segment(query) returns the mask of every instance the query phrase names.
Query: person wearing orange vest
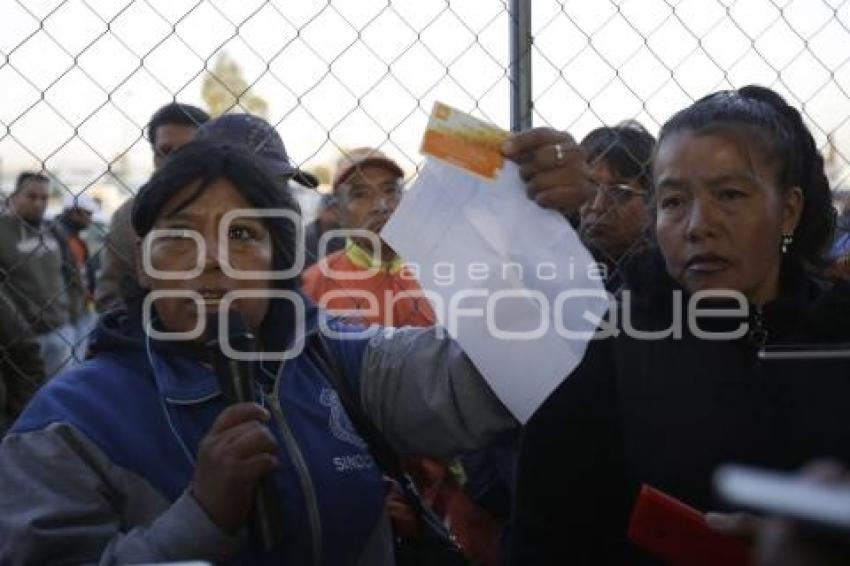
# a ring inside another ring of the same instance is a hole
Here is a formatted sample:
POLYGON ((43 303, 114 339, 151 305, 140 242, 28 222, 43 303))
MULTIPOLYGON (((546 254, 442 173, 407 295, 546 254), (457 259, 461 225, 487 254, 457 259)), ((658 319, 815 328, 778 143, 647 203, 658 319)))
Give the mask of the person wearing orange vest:
MULTIPOLYGON (((322 307, 334 311, 345 311, 345 317, 355 322, 388 326, 432 326, 436 324, 436 317, 430 302, 424 295, 413 270, 392 248, 377 236, 399 203, 403 192, 403 170, 383 153, 372 148, 358 148, 347 153, 338 163, 333 182, 334 193, 339 203, 341 225, 343 229, 366 231, 374 237, 353 234, 348 238, 344 249, 326 256, 302 274, 303 290, 322 307)), ((495 520, 477 506, 462 489, 453 466, 428 458, 406 459, 406 467, 426 500, 448 523, 467 555, 477 563, 489 566, 498 565, 499 527, 495 520)), ((415 538, 416 518, 398 489, 387 496, 387 508, 397 534, 415 538)))
POLYGON ((398 204, 402 195, 404 174, 400 167, 381 152, 367 148, 360 148, 351 151, 341 159, 333 181, 334 192, 339 202, 340 212, 340 223, 343 229, 368 231, 376 236, 369 238, 355 235, 347 239, 344 249, 326 256, 303 273, 303 289, 309 296, 327 309, 353 311, 347 317, 366 324, 380 324, 388 326, 432 326, 436 321, 432 307, 424 296, 415 275, 394 250, 377 236, 398 204), (379 249, 372 249, 377 241, 379 249))

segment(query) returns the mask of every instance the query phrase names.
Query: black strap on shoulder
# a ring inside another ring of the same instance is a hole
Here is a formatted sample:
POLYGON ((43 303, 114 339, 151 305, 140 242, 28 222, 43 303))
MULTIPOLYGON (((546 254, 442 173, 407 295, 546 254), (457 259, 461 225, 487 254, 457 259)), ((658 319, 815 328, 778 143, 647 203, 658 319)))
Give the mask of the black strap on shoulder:
POLYGON ((321 333, 317 333, 310 342, 310 347, 313 361, 329 380, 333 386, 343 407, 358 433, 368 445, 372 456, 380 469, 388 476, 400 483, 404 482, 405 477, 400 458, 385 436, 382 434, 363 410, 360 403, 354 396, 345 378, 345 371, 339 366, 337 358, 330 353, 324 338, 321 333))
POLYGON ((336 357, 330 353, 324 338, 319 331, 311 341, 308 350, 315 364, 330 381, 337 393, 339 399, 357 431, 369 447, 371 455, 384 474, 397 482, 403 491, 405 498, 416 513, 417 520, 422 528, 421 541, 429 541, 435 552, 434 559, 426 563, 434 563, 452 565, 469 565, 456 539, 441 519, 424 501, 410 476, 404 472, 399 455, 387 439, 378 429, 364 411, 345 379, 345 372, 340 366, 336 357))
POLYGON ((430 524, 435 531, 439 531, 450 540, 450 535, 432 509, 426 505, 409 475, 403 469, 400 457, 387 439, 374 424, 362 408, 344 378, 345 372, 340 366, 335 356, 330 353, 324 338, 319 332, 310 342, 309 351, 314 362, 330 381, 336 391, 340 401, 358 433, 369 447, 371 455, 384 474, 397 482, 402 489, 408 501, 417 513, 420 520, 430 524))

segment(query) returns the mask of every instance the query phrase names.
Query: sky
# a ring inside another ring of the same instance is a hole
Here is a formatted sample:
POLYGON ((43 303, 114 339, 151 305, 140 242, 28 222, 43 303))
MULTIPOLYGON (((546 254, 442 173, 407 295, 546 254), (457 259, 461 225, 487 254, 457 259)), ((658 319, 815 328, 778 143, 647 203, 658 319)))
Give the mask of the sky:
MULTIPOLYGON (((122 176, 131 189, 150 173, 150 151, 142 129, 156 107, 173 100, 202 105, 201 83, 221 51, 238 61, 254 91, 269 103, 269 118, 283 137, 293 161, 305 166, 333 162, 342 147, 379 146, 411 172, 421 160, 418 149, 431 107, 437 99, 508 128, 510 102, 508 1, 491 0, 66 0, 0 0, 0 182, 5 190, 19 169, 45 167, 76 188, 96 183, 116 157, 126 152, 129 168, 122 176)), ((710 91, 756 83, 775 87, 803 112, 823 148, 830 133, 837 149, 835 170, 843 170, 850 159, 850 0, 620 0, 532 0, 534 124, 566 129, 578 138, 601 124, 636 118, 654 132, 672 113, 710 91)))

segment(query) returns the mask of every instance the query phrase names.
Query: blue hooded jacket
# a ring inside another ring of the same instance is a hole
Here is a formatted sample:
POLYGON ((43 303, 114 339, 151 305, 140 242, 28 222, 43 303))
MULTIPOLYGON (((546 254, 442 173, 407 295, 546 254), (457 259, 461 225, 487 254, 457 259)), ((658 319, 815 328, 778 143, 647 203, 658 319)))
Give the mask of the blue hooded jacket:
MULTIPOLYGON (((193 477, 198 445, 225 406, 214 371, 187 350, 158 343, 144 335, 138 320, 118 311, 107 316, 100 325, 93 348, 98 354, 91 360, 50 382, 17 422, 11 432, 26 433, 59 422, 70 424, 93 442, 116 465, 140 475, 171 502, 177 501, 193 477)), ((312 564, 311 536, 307 497, 299 481, 294 454, 288 453, 284 430, 288 426, 309 471, 321 525, 323 564, 355 564, 365 542, 381 515, 384 496, 382 476, 342 408, 331 384, 305 353, 283 364, 277 377, 261 366, 256 379, 266 392, 257 402, 269 405, 275 393, 286 423, 270 422, 270 429, 280 446, 279 465, 273 475, 283 517, 283 543, 270 555, 261 555, 246 537, 240 553, 239 563, 264 564, 312 564)), ((353 339, 325 339, 349 379, 356 380, 368 338, 358 335, 359 329, 330 324, 353 339)), ((316 332, 318 314, 313 308, 308 315, 308 336, 316 332)))

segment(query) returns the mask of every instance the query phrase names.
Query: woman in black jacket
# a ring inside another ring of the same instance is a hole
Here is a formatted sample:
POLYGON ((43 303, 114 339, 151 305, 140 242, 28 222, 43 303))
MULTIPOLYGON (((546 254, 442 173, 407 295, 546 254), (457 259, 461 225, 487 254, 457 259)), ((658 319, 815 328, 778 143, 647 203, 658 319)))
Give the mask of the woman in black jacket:
POLYGON ((626 270, 626 290, 611 316, 610 339, 593 340, 580 367, 559 387, 529 422, 521 445, 513 542, 514 564, 607 564, 654 563, 626 540, 627 523, 640 484, 649 484, 701 510, 718 509, 711 487, 712 473, 722 463, 735 462, 791 470, 824 455, 850 464, 850 361, 843 359, 774 360, 759 354, 783 345, 805 346, 850 342, 850 288, 818 279, 835 221, 822 159, 799 113, 769 88, 749 87, 710 95, 675 115, 661 129, 653 168, 655 183, 652 199, 657 249, 634 259, 626 270))

